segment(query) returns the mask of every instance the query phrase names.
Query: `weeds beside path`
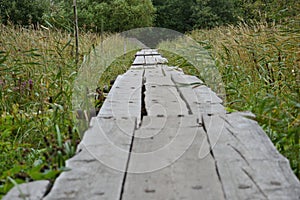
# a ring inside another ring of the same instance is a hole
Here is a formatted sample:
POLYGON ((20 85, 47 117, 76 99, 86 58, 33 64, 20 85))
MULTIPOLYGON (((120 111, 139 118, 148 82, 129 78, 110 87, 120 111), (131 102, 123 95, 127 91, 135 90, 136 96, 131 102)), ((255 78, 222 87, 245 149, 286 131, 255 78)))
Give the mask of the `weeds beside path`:
MULTIPOLYGON (((79 134, 74 124, 71 100, 73 84, 77 71, 77 67, 74 60, 74 40, 71 34, 62 31, 54 30, 38 30, 0 25, 0 115, 0 197, 8 191, 14 184, 7 178, 10 177, 18 183, 31 180, 48 179, 53 180, 63 169, 64 161, 75 153, 76 146, 79 140, 79 134)), ((80 48, 81 55, 87 54, 94 45, 99 43, 100 39, 96 34, 87 33, 80 36, 80 48)))
POLYGON ((254 22, 250 25, 241 22, 238 26, 233 26, 221 27, 210 30, 199 30, 193 31, 190 35, 207 49, 215 60, 224 82, 226 91, 226 106, 232 110, 248 110, 256 114, 259 122, 280 152, 289 159, 291 166, 298 178, 300 177, 300 147, 299 143, 300 125, 300 23, 300 19, 296 18, 282 24, 270 24, 263 22, 254 22))

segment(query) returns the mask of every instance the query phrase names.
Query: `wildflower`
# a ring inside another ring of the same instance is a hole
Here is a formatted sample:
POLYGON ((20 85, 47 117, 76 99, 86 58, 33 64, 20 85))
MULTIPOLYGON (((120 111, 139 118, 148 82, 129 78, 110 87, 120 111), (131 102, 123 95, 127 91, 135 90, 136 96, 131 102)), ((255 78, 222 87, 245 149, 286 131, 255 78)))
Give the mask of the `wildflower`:
POLYGON ((25 82, 22 82, 21 85, 22 89, 26 88, 27 84, 26 80, 25 82))
POLYGON ((21 95, 27 88, 27 82, 25 81, 26 82, 21 82, 19 87, 19 91, 21 95))
POLYGON ((30 78, 28 82, 30 91, 34 90, 33 89, 33 80, 31 79, 30 78))

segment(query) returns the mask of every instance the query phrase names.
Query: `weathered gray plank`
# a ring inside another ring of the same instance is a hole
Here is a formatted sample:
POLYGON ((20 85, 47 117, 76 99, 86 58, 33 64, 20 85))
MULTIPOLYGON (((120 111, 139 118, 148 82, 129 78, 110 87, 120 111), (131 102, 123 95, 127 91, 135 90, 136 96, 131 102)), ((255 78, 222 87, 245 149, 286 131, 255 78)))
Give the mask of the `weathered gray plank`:
POLYGON ((136 132, 131 155, 128 172, 134 172, 127 174, 123 196, 123 200, 140 199, 154 199, 158 200, 173 199, 191 199, 220 200, 224 199, 221 185, 219 181, 215 167, 215 163, 210 153, 204 158, 200 159, 198 155, 199 153, 199 148, 203 143, 207 143, 203 129, 200 127, 199 120, 194 116, 186 117, 170 117, 166 118, 146 117, 141 128, 136 132))
POLYGON ((200 113, 205 114, 212 115, 219 114, 221 115, 226 113, 226 111, 224 107, 224 106, 218 103, 213 104, 211 103, 197 103, 197 106, 200 113))
POLYGON ((157 81, 157 77, 158 78, 164 77, 163 71, 161 70, 161 66, 157 66, 150 68, 146 68, 144 76, 149 83, 152 82, 154 82, 156 78, 157 81))
POLYGON ((158 49, 144 49, 142 50, 137 52, 136 55, 137 56, 147 56, 160 55, 157 50, 158 49))
POLYGON ((189 76, 182 74, 181 74, 175 71, 171 71, 172 80, 177 84, 180 90, 184 90, 184 89, 188 88, 186 92, 185 90, 186 95, 193 94, 191 95, 196 95, 197 102, 200 103, 210 103, 214 104, 218 103, 220 104, 223 102, 211 89, 204 85, 202 81, 197 78, 190 78, 193 76, 189 76))
POLYGON ((169 61, 165 58, 164 58, 160 55, 155 55, 153 56, 157 64, 164 64, 168 62, 169 61))
POLYGON ((190 75, 184 74, 184 79, 189 83, 193 83, 198 82, 199 83, 203 83, 203 81, 198 78, 198 77, 190 75))
POLYGON ((139 56, 144 56, 144 51, 139 51, 134 55, 139 56))
POLYGON ((146 49, 145 48, 144 53, 146 56, 149 55, 160 55, 157 50, 158 49, 146 49))
POLYGON ((136 125, 135 119, 125 119, 101 118, 93 118, 91 125, 92 127, 86 132, 82 141, 79 146, 79 153, 74 157, 67 161, 66 166, 72 170, 63 172, 55 182, 54 186, 51 191, 44 200, 79 199, 77 200, 88 199, 98 200, 99 199, 116 200, 120 198, 124 175, 126 169, 132 136, 136 125))
POLYGON ((154 59, 156 58, 151 55, 147 55, 146 57, 145 55, 145 64, 148 65, 156 65, 157 63, 156 59, 154 59))
POLYGON ((186 104, 181 97, 176 88, 170 77, 164 75, 160 67, 155 68, 157 69, 146 69, 145 74, 146 85, 145 98, 145 102, 148 115, 152 116, 156 116, 160 115, 167 116, 188 115, 189 111, 187 108, 186 104))
POLYGON ((161 57, 161 55, 156 51, 158 50, 148 49, 144 49, 142 50, 137 52, 135 56, 136 56, 134 61, 133 64, 134 65, 156 65, 160 63, 165 63, 167 61, 166 59, 161 57))
POLYGON ((243 199, 296 199, 300 199, 300 185, 298 180, 294 175, 287 160, 277 151, 267 136, 255 121, 245 118, 237 114, 229 114, 231 115, 213 116, 208 116, 204 117, 204 124, 206 128, 212 150, 217 163, 217 168, 219 172, 226 198, 234 200, 243 199))
POLYGON ((182 70, 181 68, 172 66, 163 65, 162 67, 165 72, 166 75, 171 76, 171 73, 175 71, 181 75, 185 75, 182 70))
POLYGON ((41 200, 45 193, 48 189, 50 185, 50 182, 46 180, 39 180, 41 181, 37 181, 26 183, 21 184, 16 187, 15 187, 7 193, 5 197, 3 197, 3 200, 41 200))
POLYGON ((118 76, 111 90, 101 108, 99 112, 98 116, 111 116, 115 118, 126 117, 137 117, 138 123, 140 122, 141 104, 141 99, 142 79, 143 79, 142 75, 144 71, 143 69, 137 69, 135 70, 130 70, 121 76, 118 76))
POLYGON ((193 89, 195 93, 196 93, 199 100, 206 103, 213 103, 211 104, 217 103, 221 104, 223 102, 211 89, 206 86, 202 85, 198 86, 195 86, 193 89))
POLYGON ((136 56, 134 61, 133 64, 134 65, 144 65, 145 63, 145 57, 143 56, 136 56))
POLYGON ((98 117, 93 119, 93 129, 86 133, 79 146, 79 148, 83 148, 87 150, 92 153, 95 158, 100 161, 105 165, 112 168, 120 171, 124 171, 124 164, 126 161, 134 131, 136 124, 136 118, 129 118, 125 117, 114 119, 116 118, 104 118, 98 117))
POLYGON ((226 113, 225 109, 222 104, 222 100, 210 89, 202 84, 202 81, 196 78, 191 78, 191 76, 187 76, 173 69, 168 69, 167 67, 163 67, 164 72, 168 78, 169 76, 176 87, 181 96, 189 107, 190 111, 194 114, 211 114, 209 115, 216 114, 224 114, 226 113), (195 86, 195 83, 200 84, 195 86))

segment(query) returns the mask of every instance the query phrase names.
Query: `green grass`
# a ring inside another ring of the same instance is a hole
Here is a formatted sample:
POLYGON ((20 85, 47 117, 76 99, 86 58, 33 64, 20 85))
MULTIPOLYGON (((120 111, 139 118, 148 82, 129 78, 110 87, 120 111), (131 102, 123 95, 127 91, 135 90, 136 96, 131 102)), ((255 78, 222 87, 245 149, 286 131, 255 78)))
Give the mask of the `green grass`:
MULTIPOLYGON (((76 146, 80 140, 78 131, 74 122, 74 118, 71 102, 73 83, 77 73, 78 67, 75 63, 74 52, 74 40, 71 34, 62 31, 52 30, 38 30, 0 25, 0 115, 0 198, 15 184, 12 182, 20 183, 33 180, 48 179, 52 181, 61 171, 65 170, 63 162, 75 153, 76 146)), ((94 45, 100 42, 98 35, 87 33, 81 35, 80 42, 81 59, 83 54, 88 54, 94 45)))
POLYGON ((195 30, 190 35, 200 44, 205 44, 213 57, 225 83, 226 95, 226 106, 232 109, 239 110, 249 110, 257 115, 257 119, 280 152, 289 159, 291 166, 298 178, 300 178, 300 144, 299 140, 300 128, 300 53, 300 18, 290 19, 288 24, 269 24, 262 22, 256 22, 250 25, 242 23, 237 26, 220 27, 210 30, 195 30))

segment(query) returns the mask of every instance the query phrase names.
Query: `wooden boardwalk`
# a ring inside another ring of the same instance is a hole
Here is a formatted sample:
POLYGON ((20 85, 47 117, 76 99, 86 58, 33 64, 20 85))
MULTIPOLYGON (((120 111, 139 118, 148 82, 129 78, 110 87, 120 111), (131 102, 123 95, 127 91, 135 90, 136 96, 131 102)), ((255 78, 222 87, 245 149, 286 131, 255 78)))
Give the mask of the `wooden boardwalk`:
MULTIPOLYGON (((66 166, 72 170, 61 173, 48 194, 42 198, 42 194, 48 184, 43 182, 38 191, 27 185, 27 189, 22 186, 28 197, 47 200, 69 200, 73 199, 84 200, 177 200, 181 199, 202 200, 300 200, 300 183, 291 170, 288 160, 280 155, 257 122, 251 119, 252 113, 226 113, 220 98, 198 78, 184 74, 174 68, 165 65, 166 60, 156 50, 146 49, 136 53, 136 58, 130 70, 117 78, 97 117, 91 119, 91 127, 86 132, 79 146, 77 155, 67 161, 66 166)), ((18 190, 14 189, 4 199, 18 199, 18 190)))

